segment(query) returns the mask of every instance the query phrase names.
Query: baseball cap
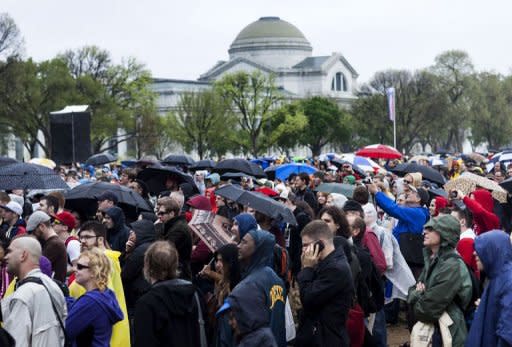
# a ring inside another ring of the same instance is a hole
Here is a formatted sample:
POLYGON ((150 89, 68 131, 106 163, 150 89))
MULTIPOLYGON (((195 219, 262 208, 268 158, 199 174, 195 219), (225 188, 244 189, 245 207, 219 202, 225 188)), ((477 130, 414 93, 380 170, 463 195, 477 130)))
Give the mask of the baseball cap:
POLYGON ((424 228, 430 228, 440 232, 445 231, 458 234, 460 233, 460 225, 458 221, 453 216, 449 215, 442 215, 437 217, 431 218, 424 226, 424 228))
POLYGON ((76 219, 72 213, 65 211, 62 212, 57 214, 56 213, 55 218, 62 224, 67 226, 69 231, 70 231, 75 228, 76 224, 76 219))
POLYGON ((39 224, 47 222, 51 220, 51 218, 49 215, 42 211, 36 211, 30 216, 28 220, 26 229, 29 233, 35 230, 39 224))
POLYGON ((14 201, 10 201, 5 205, 0 205, 0 207, 11 212, 13 212, 20 216, 22 215, 23 211, 23 210, 20 204, 14 201))
POLYGON ((115 205, 116 204, 118 203, 118 199, 116 195, 112 192, 110 191, 106 191, 97 197, 97 201, 102 201, 106 200, 113 201, 115 205))

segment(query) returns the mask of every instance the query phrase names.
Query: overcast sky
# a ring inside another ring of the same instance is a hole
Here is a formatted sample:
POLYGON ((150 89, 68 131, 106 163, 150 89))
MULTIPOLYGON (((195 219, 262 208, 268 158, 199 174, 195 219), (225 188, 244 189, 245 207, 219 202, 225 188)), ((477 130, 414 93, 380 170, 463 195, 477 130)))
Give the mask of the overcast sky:
POLYGON ((510 17, 512 10, 512 0, 477 1, 473 0, 309 0, 259 0, 255 1, 237 0, 187 0, 90 0, 86 1, 60 0, 1 0, 0 12, 7 12, 14 18, 25 39, 25 55, 39 61, 51 58, 65 50, 93 44, 110 51, 117 62, 123 57, 133 56, 148 66, 154 77, 196 79, 219 60, 227 60, 229 46, 237 35, 245 26, 263 16, 278 16, 298 27, 313 45, 313 55, 329 55, 337 50, 343 54, 360 75, 359 82, 367 82, 376 71, 391 68, 417 69, 431 65, 436 55, 450 49, 462 49, 469 53, 477 69, 494 71, 509 74, 512 66, 512 44, 510 17))

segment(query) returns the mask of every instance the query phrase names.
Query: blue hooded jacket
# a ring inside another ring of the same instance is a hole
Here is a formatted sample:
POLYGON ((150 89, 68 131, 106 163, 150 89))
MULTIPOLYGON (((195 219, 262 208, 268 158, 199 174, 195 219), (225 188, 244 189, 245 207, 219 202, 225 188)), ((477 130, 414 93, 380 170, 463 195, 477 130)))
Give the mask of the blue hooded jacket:
POLYGON ((73 345, 78 347, 82 346, 103 347, 109 346, 112 333, 112 326, 123 319, 124 317, 113 291, 107 288, 104 292, 97 290, 88 291, 69 306, 69 313, 66 319, 65 326, 68 337, 73 341, 73 345))
POLYGON ((475 239, 475 249, 487 275, 489 280, 488 284, 482 295, 471 326, 465 346, 467 347, 508 346, 512 346, 512 246, 508 234, 500 230, 493 230, 485 233, 479 236, 475 239))
POLYGON ((267 231, 261 230, 253 229, 248 232, 254 240, 255 246, 255 250, 250 261, 246 266, 242 274, 242 281, 234 288, 240 290, 246 290, 246 288, 257 288, 265 297, 265 305, 269 308, 270 320, 270 326, 279 347, 286 347, 285 308, 285 303, 287 295, 284 282, 274 271, 272 267, 274 256, 273 251, 275 243, 275 237, 267 231))
POLYGON ((248 213, 241 213, 233 218, 238 224, 239 228, 239 232, 240 240, 246 235, 249 230, 256 229, 258 228, 257 222, 253 215, 252 215, 248 213))
POLYGON ((390 216, 398 219, 398 223, 393 229, 393 234, 398 241, 401 233, 409 232, 412 233, 419 234, 423 233, 423 227, 429 218, 429 212, 427 208, 423 207, 413 207, 401 206, 397 204, 383 193, 381 192, 376 192, 375 198, 377 205, 383 209, 390 216))

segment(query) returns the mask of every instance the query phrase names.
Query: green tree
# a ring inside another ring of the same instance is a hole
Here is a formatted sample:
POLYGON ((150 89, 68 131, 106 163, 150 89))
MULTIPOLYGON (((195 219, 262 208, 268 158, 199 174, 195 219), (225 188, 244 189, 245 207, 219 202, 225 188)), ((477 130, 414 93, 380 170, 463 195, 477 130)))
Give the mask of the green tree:
POLYGON ((300 101, 301 107, 307 119, 307 124, 302 131, 299 142, 312 150, 312 155, 316 156, 320 155, 323 147, 328 144, 335 145, 341 145, 350 138, 350 128, 351 118, 349 114, 341 109, 335 102, 327 98, 317 96, 300 101))
POLYGON ((218 94, 216 90, 208 90, 198 93, 186 93, 182 95, 178 104, 176 111, 168 115, 168 129, 170 137, 174 139, 183 146, 186 151, 196 150, 201 159, 214 154, 223 154, 229 149, 225 146, 226 140, 233 139, 233 127, 236 123, 236 119, 230 110, 229 104, 218 94))
POLYGON ((21 33, 15 22, 9 14, 5 13, 0 13, 0 58, 7 59, 11 57, 18 56, 22 52, 24 43, 21 33))
POLYGON ((308 120, 304 113, 299 101, 285 104, 278 108, 270 121, 269 137, 270 145, 278 148, 282 152, 286 153, 287 156, 290 156, 290 151, 299 144, 299 139, 302 135, 303 130, 307 126, 308 120))
POLYGON ((483 72, 476 76, 471 91, 470 106, 471 114, 470 121, 472 137, 471 135, 472 142, 476 145, 487 143, 490 148, 497 148, 509 144, 512 137, 512 77, 505 78, 498 74, 483 72))
POLYGON ((66 63, 70 71, 77 81, 77 89, 81 97, 80 102, 90 105, 92 112, 91 134, 94 152, 116 147, 118 143, 132 139, 136 136, 138 120, 151 120, 148 114, 154 113, 156 94, 150 90, 150 85, 152 81, 150 72, 134 58, 123 60, 121 64, 113 64, 109 52, 94 46, 87 46, 75 51, 67 51, 60 56, 66 63), (116 135, 119 128, 126 130, 122 135, 116 135), (106 144, 113 139, 111 147, 104 148, 106 144))
POLYGON ((451 50, 442 53, 435 58, 435 64, 431 68, 432 73, 438 77, 438 93, 444 95, 447 100, 447 106, 444 112, 444 118, 451 120, 446 124, 448 132, 444 146, 446 148, 453 148, 458 151, 462 151, 462 145, 464 138, 464 132, 469 126, 468 122, 470 113, 467 93, 471 83, 471 77, 474 73, 474 67, 469 56, 466 52, 458 50, 451 50))
POLYGON ((47 157, 51 155, 51 136, 49 128, 49 113, 62 108, 67 105, 75 102, 78 98, 75 89, 75 82, 65 64, 59 58, 37 64, 30 59, 26 61, 11 59, 7 64, 6 68, 2 69, 2 75, 0 79, 0 89, 4 92, 1 104, 0 122, 14 134, 20 138, 31 155, 35 155, 35 146, 40 145, 47 157), (37 136, 40 131, 43 136, 44 142, 37 136))
POLYGON ((269 146, 269 142, 264 130, 268 126, 274 114, 273 110, 283 98, 278 91, 275 82, 274 75, 265 76, 262 72, 255 71, 250 74, 243 72, 239 72, 232 74, 228 74, 215 83, 215 87, 222 96, 229 102, 237 116, 238 133, 234 140, 247 153, 249 153, 256 157, 264 151, 269 146))

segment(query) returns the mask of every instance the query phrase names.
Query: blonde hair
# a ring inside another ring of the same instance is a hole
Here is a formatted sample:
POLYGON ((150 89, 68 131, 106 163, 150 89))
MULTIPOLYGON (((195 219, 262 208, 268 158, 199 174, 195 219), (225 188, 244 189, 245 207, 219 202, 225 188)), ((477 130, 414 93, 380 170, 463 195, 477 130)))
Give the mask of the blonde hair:
POLYGON ((92 248, 94 249, 84 251, 80 255, 79 259, 85 257, 89 258, 89 270, 92 274, 96 285, 100 291, 106 290, 112 267, 109 259, 102 251, 97 248, 92 248))

